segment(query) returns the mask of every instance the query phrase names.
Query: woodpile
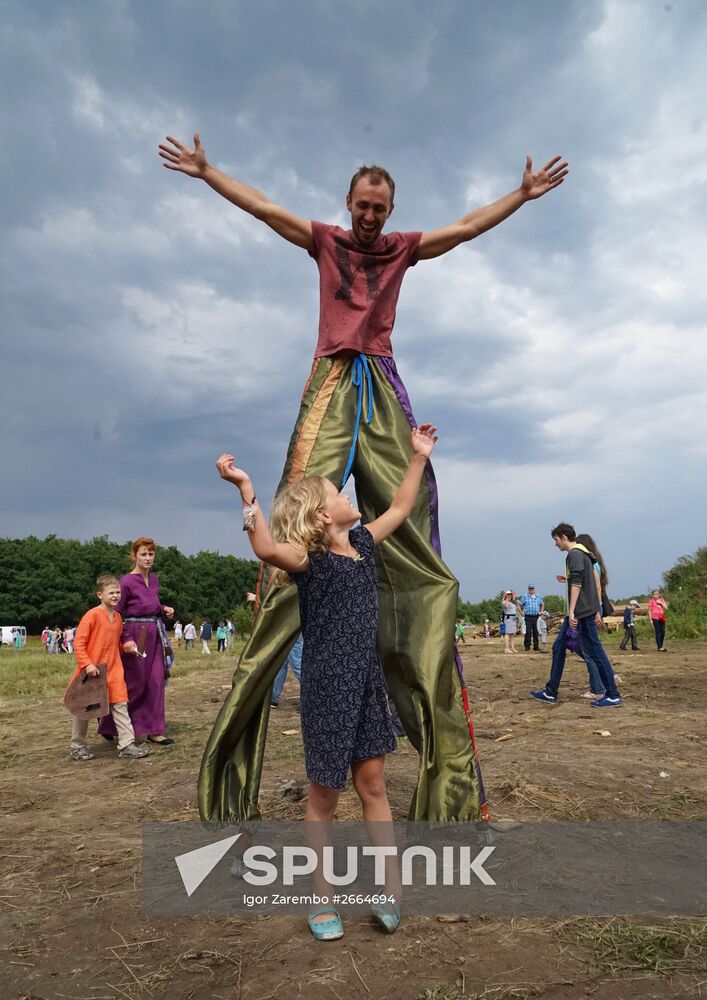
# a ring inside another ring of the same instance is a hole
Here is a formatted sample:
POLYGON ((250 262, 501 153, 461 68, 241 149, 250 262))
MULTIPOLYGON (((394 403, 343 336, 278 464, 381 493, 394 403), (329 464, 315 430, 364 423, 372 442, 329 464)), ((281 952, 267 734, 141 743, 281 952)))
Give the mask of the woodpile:
POLYGON ((604 626, 607 632, 614 632, 623 629, 623 613, 610 616, 603 618, 604 626))

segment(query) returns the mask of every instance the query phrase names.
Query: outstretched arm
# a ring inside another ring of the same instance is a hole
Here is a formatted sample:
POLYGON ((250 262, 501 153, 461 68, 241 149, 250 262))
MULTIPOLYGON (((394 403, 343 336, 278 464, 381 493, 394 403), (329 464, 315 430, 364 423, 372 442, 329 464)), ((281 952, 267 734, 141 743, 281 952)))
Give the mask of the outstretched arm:
POLYGON ((413 509, 427 461, 437 440, 436 428, 427 422, 412 430, 411 435, 413 453, 405 476, 388 510, 375 520, 366 526, 372 535, 375 543, 379 543, 395 531, 410 515, 413 509))
POLYGON ((302 219, 286 209, 272 202, 261 192, 233 178, 209 164, 199 138, 199 134, 194 132, 194 150, 186 147, 174 137, 166 136, 166 144, 159 144, 159 155, 163 158, 165 167, 205 181, 211 188, 238 207, 266 224, 286 240, 309 251, 314 249, 311 225, 310 221, 302 219))
POLYGON ((224 453, 215 463, 220 476, 237 487, 240 491, 244 504, 256 507, 254 530, 248 532, 249 540, 256 556, 270 565, 289 573, 306 571, 308 567, 308 556, 306 551, 286 543, 277 543, 273 540, 267 523, 256 500, 253 484, 246 472, 234 466, 234 456, 224 453))
POLYGON ((561 157, 556 156, 537 172, 532 171, 532 158, 528 154, 525 169, 520 187, 492 204, 476 210, 452 225, 422 235, 417 256, 418 260, 429 259, 439 256, 453 249, 463 242, 469 241, 499 224, 520 208, 525 202, 536 199, 560 185, 568 173, 568 164, 564 162, 560 163, 561 157))

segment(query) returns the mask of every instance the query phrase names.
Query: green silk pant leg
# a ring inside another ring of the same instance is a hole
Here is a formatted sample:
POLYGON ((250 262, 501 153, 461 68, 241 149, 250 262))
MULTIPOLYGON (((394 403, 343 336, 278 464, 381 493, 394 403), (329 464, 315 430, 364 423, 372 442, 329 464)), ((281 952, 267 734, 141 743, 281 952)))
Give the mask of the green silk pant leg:
MULTIPOLYGON (((430 543, 431 522, 429 489, 424 478, 411 517, 375 550, 379 574, 379 650, 386 679, 405 729, 420 756, 418 783, 409 814, 412 820, 445 821, 479 820, 482 797, 455 658, 454 641, 458 583, 430 543)), ((369 425, 362 422, 354 469, 359 506, 364 522, 372 520, 388 507, 406 471, 411 453, 409 421, 390 383, 372 361, 375 414, 369 425)))
MULTIPOLYGON (((214 821, 259 820, 258 797, 265 749, 272 685, 300 630, 299 612, 296 588, 292 586, 269 589, 257 616, 251 636, 243 650, 233 678, 233 686, 220 710, 204 751, 198 781, 198 804, 201 819, 214 821)), ((355 396, 350 377, 351 366, 325 358, 315 362, 303 395, 298 418, 292 436, 279 491, 291 477, 300 478, 302 474, 322 474, 339 484, 351 442, 355 396), (327 427, 322 434, 322 421, 327 427)), ((234 518, 234 529, 240 530, 238 508, 234 518)))
POLYGON ((259 820, 258 798, 270 708, 270 697, 275 676, 293 646, 300 628, 297 595, 294 587, 272 589, 263 601, 252 633, 242 653, 233 678, 233 685, 220 710, 204 751, 198 782, 198 803, 201 819, 214 821, 259 820))

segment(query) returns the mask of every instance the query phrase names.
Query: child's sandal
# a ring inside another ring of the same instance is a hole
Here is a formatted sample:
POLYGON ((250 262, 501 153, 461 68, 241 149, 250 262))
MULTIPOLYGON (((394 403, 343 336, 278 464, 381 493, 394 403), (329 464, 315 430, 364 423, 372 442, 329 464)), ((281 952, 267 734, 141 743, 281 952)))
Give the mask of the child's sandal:
POLYGON ((94 759, 96 755, 91 751, 89 747, 76 747, 70 749, 69 757, 73 760, 82 760, 82 761, 94 759))
POLYGON ((118 757, 122 759, 139 759, 148 756, 151 752, 146 748, 132 743, 118 752, 118 757))
POLYGON ((399 925, 401 917, 401 911, 399 905, 393 900, 384 903, 372 905, 372 913, 374 918, 386 933, 392 934, 396 931, 399 925))
POLYGON ((334 909, 328 906, 323 906, 318 908, 309 910, 308 917, 308 926, 314 937, 318 940, 336 940, 342 937, 344 933, 343 925, 340 914, 334 909), (312 919, 317 917, 321 917, 325 914, 329 915, 327 919, 312 919))

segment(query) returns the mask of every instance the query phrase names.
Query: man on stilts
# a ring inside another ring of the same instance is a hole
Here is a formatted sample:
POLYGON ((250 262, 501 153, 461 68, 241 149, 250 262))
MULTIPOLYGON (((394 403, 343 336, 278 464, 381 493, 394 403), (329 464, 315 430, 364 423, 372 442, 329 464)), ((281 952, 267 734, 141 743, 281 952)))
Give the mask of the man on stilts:
MULTIPOLYGON (((411 426, 417 425, 394 361, 390 341, 401 283, 407 268, 422 260, 434 258, 496 226, 522 206, 560 185, 568 168, 557 156, 535 173, 529 156, 519 189, 451 225, 429 233, 382 233, 394 206, 395 183, 385 169, 374 166, 360 168, 352 179, 346 201, 351 217, 351 230, 302 219, 209 164, 196 133, 192 150, 170 136, 158 147, 167 167, 205 181, 215 191, 315 258, 320 274, 320 318, 318 343, 278 490, 306 475, 320 474, 343 487, 350 474, 354 475, 358 507, 366 523, 388 507, 409 460, 411 426)), ((382 666, 404 728, 420 756, 418 780, 409 815, 412 820, 459 821, 483 819, 487 812, 459 656, 454 641, 458 584, 440 556, 436 482, 429 462, 412 517, 377 549, 380 616, 378 643, 382 666)), ((273 680, 301 630, 295 587, 269 589, 234 676, 234 685, 223 705, 205 749, 199 780, 199 807, 202 819, 239 821, 259 818, 257 803, 273 680)))

